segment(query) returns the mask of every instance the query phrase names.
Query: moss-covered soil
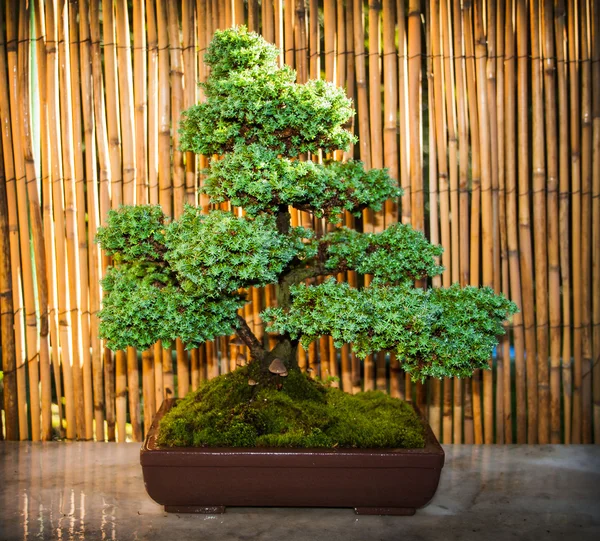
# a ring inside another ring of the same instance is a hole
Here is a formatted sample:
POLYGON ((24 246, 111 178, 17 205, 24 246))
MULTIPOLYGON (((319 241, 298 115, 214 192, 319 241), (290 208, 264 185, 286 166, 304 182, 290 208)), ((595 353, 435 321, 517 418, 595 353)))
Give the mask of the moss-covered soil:
POLYGON ((424 427, 411 405, 380 392, 373 391, 351 395, 334 388, 325 386, 296 370, 291 370, 286 378, 275 376, 256 385, 249 385, 251 367, 241 367, 235 371, 206 382, 196 391, 190 393, 165 415, 160 425, 157 443, 161 446, 230 447, 347 448, 424 448, 424 427))

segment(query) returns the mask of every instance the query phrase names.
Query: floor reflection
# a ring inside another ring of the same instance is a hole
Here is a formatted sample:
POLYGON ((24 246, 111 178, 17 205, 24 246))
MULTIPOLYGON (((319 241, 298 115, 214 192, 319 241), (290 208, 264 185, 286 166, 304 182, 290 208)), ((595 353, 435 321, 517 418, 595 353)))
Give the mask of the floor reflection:
POLYGON ((585 533, 600 533, 600 451, 593 446, 445 446, 446 460, 438 490, 432 502, 413 517, 361 517, 358 521, 350 510, 288 509, 232 509, 220 516, 169 515, 145 493, 139 459, 139 446, 129 444, 0 442, 0 541, 49 539, 70 540, 97 539, 115 541, 139 539, 174 539, 201 538, 205 541, 231 539, 342 540, 397 539, 399 524, 408 538, 418 538, 423 528, 443 534, 449 531, 448 524, 453 524, 454 532, 474 532, 472 524, 487 525, 495 540, 527 523, 530 534, 536 524, 563 534, 558 539, 586 539, 585 533), (577 521, 577 537, 569 537, 570 526, 577 521), (334 530, 341 535, 329 537, 334 530), (352 533, 346 529, 352 523, 352 533))

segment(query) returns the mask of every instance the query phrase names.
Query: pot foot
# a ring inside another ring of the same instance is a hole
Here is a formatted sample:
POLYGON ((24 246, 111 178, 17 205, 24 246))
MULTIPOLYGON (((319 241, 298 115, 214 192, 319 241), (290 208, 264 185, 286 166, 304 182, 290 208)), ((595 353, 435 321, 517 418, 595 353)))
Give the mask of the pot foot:
POLYGON ((225 506, 200 506, 174 505, 165 505, 164 508, 166 512, 173 513, 185 513, 208 514, 220 514, 225 513, 225 506))
POLYGON ((411 516, 415 514, 415 508, 404 508, 382 507, 356 507, 354 512, 358 515, 386 515, 407 516, 411 516))

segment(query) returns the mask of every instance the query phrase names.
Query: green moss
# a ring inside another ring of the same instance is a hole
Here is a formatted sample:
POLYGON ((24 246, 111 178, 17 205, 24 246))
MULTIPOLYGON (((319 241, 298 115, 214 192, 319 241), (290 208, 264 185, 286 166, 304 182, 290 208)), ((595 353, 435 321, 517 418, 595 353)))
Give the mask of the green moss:
POLYGON ((189 394, 162 419, 157 443, 162 446, 230 447, 359 448, 416 448, 424 446, 424 432, 422 423, 410 405, 383 393, 374 391, 352 395, 335 388, 326 387, 298 371, 291 371, 285 379, 274 376, 271 385, 268 381, 251 387, 248 382, 253 367, 242 367, 234 372, 206 382, 196 391, 189 394), (283 382, 281 388, 277 389, 277 382, 283 382))

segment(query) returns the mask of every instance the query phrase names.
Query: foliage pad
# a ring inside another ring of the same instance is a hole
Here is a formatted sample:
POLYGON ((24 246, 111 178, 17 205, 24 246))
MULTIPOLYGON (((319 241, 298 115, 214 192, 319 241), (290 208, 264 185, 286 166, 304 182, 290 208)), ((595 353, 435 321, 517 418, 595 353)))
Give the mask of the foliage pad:
POLYGON ((305 348, 321 335, 331 335, 337 348, 349 342, 360 359, 375 351, 395 350, 402 367, 414 379, 423 379, 428 376, 440 378, 454 376, 469 377, 475 369, 487 367, 491 351, 497 342, 497 336, 504 333, 502 322, 508 314, 514 313, 516 306, 501 296, 495 295, 492 289, 467 287, 463 289, 456 285, 446 289, 438 288, 426 290, 415 288, 408 284, 389 286, 377 281, 362 290, 350 288, 349 284, 337 282, 332 278, 317 286, 296 285, 292 287, 293 305, 288 311, 273 307, 263 312, 263 318, 271 323, 269 330, 290 335, 301 340, 305 348))

